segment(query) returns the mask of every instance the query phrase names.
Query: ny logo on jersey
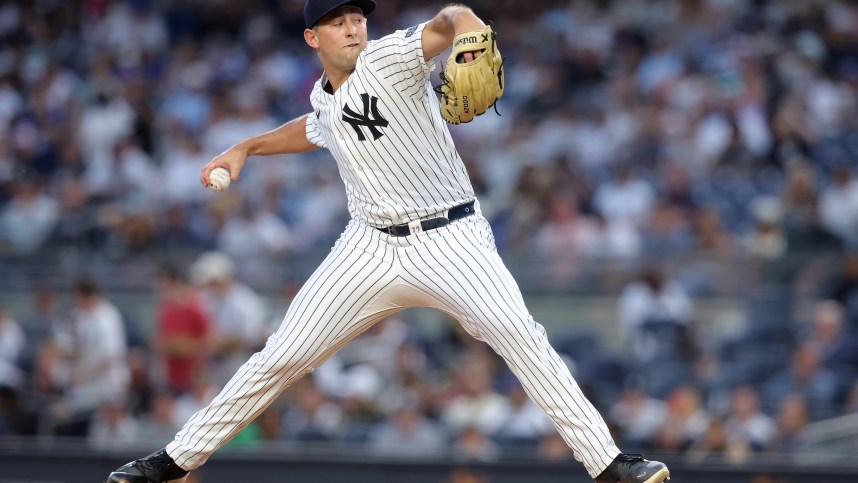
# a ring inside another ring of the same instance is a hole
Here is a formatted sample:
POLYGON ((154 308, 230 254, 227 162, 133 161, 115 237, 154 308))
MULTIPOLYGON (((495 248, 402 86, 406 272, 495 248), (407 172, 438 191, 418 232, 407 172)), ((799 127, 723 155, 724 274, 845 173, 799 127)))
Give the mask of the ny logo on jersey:
POLYGON ((366 138, 360 126, 367 126, 373 136, 373 140, 377 140, 384 135, 379 128, 388 127, 388 121, 382 117, 378 110, 377 105, 378 98, 367 94, 360 94, 363 106, 363 114, 359 114, 355 112, 346 104, 343 109, 344 113, 342 117, 343 121, 349 123, 356 132, 359 141, 365 141, 366 138))

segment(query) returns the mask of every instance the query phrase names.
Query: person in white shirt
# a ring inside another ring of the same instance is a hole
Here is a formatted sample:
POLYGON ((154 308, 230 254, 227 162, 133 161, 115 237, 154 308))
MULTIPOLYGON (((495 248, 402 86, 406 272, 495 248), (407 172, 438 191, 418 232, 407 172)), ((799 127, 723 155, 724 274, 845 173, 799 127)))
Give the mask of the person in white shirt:
POLYGON ((190 268, 191 281, 203 289, 205 307, 215 323, 215 332, 213 382, 218 385, 224 385, 239 366, 254 352, 263 346, 267 335, 267 310, 262 298, 249 287, 235 279, 235 266, 231 259, 224 253, 213 251, 201 254, 190 268))
POLYGON ((26 346, 26 338, 22 329, 18 323, 5 311, 3 307, 0 307, 0 387, 17 388, 22 381, 23 373, 20 366, 20 362, 26 346))
POLYGON ((848 243, 858 243, 858 181, 849 167, 844 166, 839 168, 834 174, 832 184, 823 191, 819 203, 819 213, 822 226, 848 243))
MULTIPOLYGON (((684 326, 688 324, 694 312, 694 305, 688 294, 681 285, 669 279, 662 269, 651 267, 642 271, 638 279, 631 282, 622 290, 618 303, 618 321, 621 334, 628 343, 637 342, 635 338, 647 322, 653 321, 674 323, 678 326, 684 326)), ((635 349, 636 356, 645 358, 648 354, 648 348, 639 347, 635 349)))
POLYGON ((94 281, 84 277, 75 282, 73 294, 75 308, 72 313, 71 337, 72 343, 63 355, 68 371, 67 387, 61 399, 51 407, 51 414, 61 424, 87 423, 103 404, 125 399, 131 377, 127 357, 127 342, 123 320, 119 311, 102 293, 94 281))
POLYGON ((635 176, 631 167, 627 166, 618 167, 613 180, 599 185, 594 195, 593 203, 598 212, 608 220, 631 222, 637 227, 644 223, 655 205, 656 197, 654 189, 646 180, 635 176))
POLYGON ((731 412, 726 422, 726 433, 729 444, 743 444, 748 445, 750 449, 760 451, 765 448, 776 435, 777 429, 774 420, 759 410, 759 397, 756 389, 750 386, 743 386, 733 390, 731 405, 731 412))

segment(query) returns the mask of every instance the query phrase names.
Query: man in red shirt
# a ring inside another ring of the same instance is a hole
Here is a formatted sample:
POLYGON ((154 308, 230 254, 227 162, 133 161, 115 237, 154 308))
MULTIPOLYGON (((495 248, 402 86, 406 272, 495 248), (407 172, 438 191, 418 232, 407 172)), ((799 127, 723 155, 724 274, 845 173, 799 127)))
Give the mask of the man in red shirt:
POLYGON ((210 318, 203 309, 202 301, 194 289, 190 286, 182 273, 174 267, 164 267, 161 272, 159 278, 160 303, 158 309, 157 329, 152 341, 152 348, 163 357, 164 369, 166 373, 166 382, 169 388, 176 393, 184 393, 190 389, 192 380, 207 369, 206 364, 210 351, 212 326, 210 318))

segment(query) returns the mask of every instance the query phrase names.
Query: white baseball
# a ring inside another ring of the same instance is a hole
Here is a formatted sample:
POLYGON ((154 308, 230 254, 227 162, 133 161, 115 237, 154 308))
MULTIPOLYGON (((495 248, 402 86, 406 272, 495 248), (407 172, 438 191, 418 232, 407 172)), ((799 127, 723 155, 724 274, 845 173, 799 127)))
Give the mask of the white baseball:
POLYGON ((209 188, 216 192, 220 192, 228 188, 231 182, 230 173, 226 168, 218 167, 211 171, 209 178, 209 188))

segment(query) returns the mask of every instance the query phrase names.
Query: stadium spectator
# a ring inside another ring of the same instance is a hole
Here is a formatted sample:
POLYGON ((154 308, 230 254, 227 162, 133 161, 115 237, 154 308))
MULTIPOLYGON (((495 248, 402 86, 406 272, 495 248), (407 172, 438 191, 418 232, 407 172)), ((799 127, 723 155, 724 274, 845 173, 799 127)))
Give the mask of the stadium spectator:
POLYGON ((503 393, 506 397, 509 404, 510 414, 493 439, 504 445, 515 445, 536 446, 542 438, 555 431, 552 422, 540 408, 530 400, 518 380, 511 377, 505 381, 505 389, 503 393))
POLYGON ((710 207, 704 207, 697 211, 692 221, 693 226, 695 249, 701 252, 725 259, 729 257, 733 252, 735 241, 722 225, 722 221, 718 212, 710 207))
POLYGON ((618 326, 629 352, 641 360, 649 360, 663 350, 671 352, 680 349, 676 346, 664 347, 665 340, 650 332, 649 328, 655 328, 655 324, 663 325, 674 331, 684 331, 693 317, 694 305, 684 288, 675 281, 669 278, 662 268, 651 267, 643 269, 638 278, 629 283, 623 288, 618 301, 618 326))
POLYGON ((343 435, 347 425, 346 415, 342 409, 335 401, 331 400, 309 379, 305 378, 295 384, 290 392, 295 393, 295 402, 289 406, 284 415, 284 432, 287 439, 306 442, 335 441, 343 435))
POLYGON ((855 247, 858 242, 858 180, 854 176, 853 169, 848 166, 840 166, 834 174, 832 183, 822 191, 819 210, 822 226, 830 232, 840 237, 846 243, 855 247))
POLYGON ((709 423, 704 432, 691 445, 686 452, 686 456, 687 460, 695 464, 699 464, 709 461, 716 461, 720 463, 725 459, 733 463, 738 463, 746 461, 750 452, 745 448, 739 448, 728 444, 724 418, 713 418, 709 423))
POLYGON ((315 370, 313 376, 318 387, 327 395, 338 400, 344 410, 352 416, 374 418, 384 408, 397 407, 407 396, 405 387, 396 385, 392 388, 395 394, 385 393, 393 398, 386 402, 382 396, 386 382, 399 382, 398 377, 402 375, 398 371, 404 368, 396 362, 405 363, 409 362, 401 359, 392 364, 391 361, 396 359, 398 351, 408 335, 408 329, 404 321, 398 317, 391 317, 377 323, 315 370))
POLYGON ((390 417, 373 428, 368 434, 368 444, 370 451, 379 455, 402 457, 412 457, 437 456, 445 454, 447 447, 447 435, 443 428, 435 422, 427 418, 416 401, 403 401, 396 409, 392 410, 390 417))
POLYGON ((625 221, 630 222, 639 227, 643 226, 650 214, 656 202, 656 196, 653 187, 645 180, 635 173, 630 165, 625 165, 615 169, 613 178, 604 184, 600 184, 594 194, 593 204, 597 211, 608 220, 615 221, 625 221))
POLYGON ((87 442, 93 448, 101 451, 122 449, 136 446, 140 442, 139 433, 141 427, 127 409, 124 399, 114 401, 105 401, 101 406, 92 420, 88 429, 87 442))
POLYGON ((277 127, 278 123, 272 118, 267 109, 267 98, 264 92, 251 81, 237 87, 229 94, 228 99, 217 115, 213 112, 211 119, 202 136, 205 151, 211 153, 220 153, 242 140, 261 132, 265 132, 277 127))
POLYGON ((635 448, 650 448, 654 443, 657 435, 666 422, 667 410, 665 403, 646 394, 638 381, 631 378, 626 384, 616 403, 610 408, 610 418, 620 431, 624 442, 635 448))
POLYGON ((523 167, 514 178, 509 201, 504 210, 499 210, 502 214, 503 224, 499 238, 506 243, 501 246, 518 247, 526 246, 533 232, 539 229, 539 223, 545 213, 548 182, 545 175, 536 166, 528 165, 523 167))
POLYGON ((62 397, 51 405, 49 413, 60 435, 81 437, 86 435, 91 421, 97 410, 107 403, 124 400, 128 390, 129 372, 127 357, 127 343, 123 319, 117 307, 103 295, 98 285, 89 277, 81 277, 74 283, 74 306, 67 334, 55 333, 55 356, 51 369, 55 384, 62 392, 62 397))
POLYGON ((164 266, 159 275, 158 288, 160 296, 156 329, 150 342, 151 348, 162 358, 164 383, 172 391, 179 394, 189 391, 193 379, 201 376, 207 369, 206 365, 212 351, 212 322, 205 310, 199 294, 189 284, 184 274, 176 266, 164 266))
POLYGON ((154 247, 162 257, 167 259, 176 258, 189 251, 195 253, 214 248, 214 241, 207 236, 206 229, 195 226, 197 221, 191 220, 191 216, 195 214, 193 209, 184 205, 174 204, 166 206, 162 217, 157 219, 154 227, 155 231, 154 247))
POLYGON ((233 212, 228 214, 217 236, 217 249, 230 257, 242 267, 241 273, 247 278, 253 277, 258 278, 265 273, 264 267, 268 265, 271 257, 284 253, 291 248, 293 236, 289 226, 269 207, 255 206, 253 202, 245 199, 233 212))
POLYGON ((706 432, 711 419, 703 407, 701 395, 697 389, 691 386, 680 386, 672 391, 666 398, 667 414, 656 438, 656 447, 661 450, 678 451, 687 449, 706 432))
POLYGON ((847 377, 853 377, 858 371, 858 342, 853 334, 844 324, 845 314, 841 304, 832 300, 827 300, 818 303, 814 310, 811 321, 806 334, 802 339, 819 355, 822 366, 835 372, 840 372, 847 377))
POLYGON ((17 388, 21 387, 24 381, 24 373, 22 365, 22 360, 27 344, 26 336, 20 325, 15 321, 4 307, 0 306, 0 387, 10 388, 17 388))
POLYGON ((751 212, 754 222, 753 228, 742 239, 745 251, 756 258, 766 261, 779 259, 786 253, 788 241, 783 228, 783 208, 779 200, 772 196, 762 195, 751 201, 751 212))
POLYGON ((797 448, 797 438, 805 427, 809 422, 808 404, 800 395, 795 394, 791 394, 781 401, 776 420, 777 429, 774 438, 767 444, 767 450, 780 454, 791 455, 797 448))
POLYGON ((179 129, 168 133, 165 144, 160 176, 163 198, 167 203, 174 204, 195 206, 203 203, 214 195, 211 191, 199 189, 197 172, 200 164, 205 163, 209 153, 204 151, 198 139, 190 133, 179 129))
POLYGON ((819 205, 819 184, 818 177, 807 160, 795 160, 787 169, 782 195, 785 216, 784 221, 787 237, 787 246, 790 251, 797 252, 815 249, 836 249, 842 247, 842 242, 833 234, 825 230, 820 220, 819 205))
POLYGON ((274 443, 278 444, 282 444, 283 436, 283 424, 282 420, 283 412, 280 407, 270 407, 264 411, 260 415, 254 422, 259 429, 259 440, 264 443, 270 444, 274 443))
POLYGON ((60 216, 58 202, 47 193, 43 186, 36 179, 22 177, 16 179, 13 185, 13 196, 0 210, 0 249, 4 246, 9 252, 19 255, 29 255, 34 253, 46 243, 56 227, 60 216))
POLYGON ((213 322, 212 333, 212 360, 209 364, 214 383, 223 386, 239 366, 264 345, 268 330, 268 314, 263 300, 248 286, 235 279, 235 268, 231 259, 221 252, 205 252, 199 256, 190 268, 190 278, 195 285, 201 288, 205 310, 213 322))
POLYGON ((552 261, 546 275, 550 287, 563 287, 567 285, 574 275, 576 271, 580 270, 580 259, 590 253, 595 252, 598 234, 597 227, 589 217, 581 214, 577 199, 573 193, 565 193, 561 192, 550 195, 546 212, 546 220, 535 235, 534 244, 541 254, 552 261))
POLYGON ((537 458, 546 461, 574 461, 574 454, 558 432, 554 432, 541 438, 537 447, 537 458))
POLYGON ((476 439, 465 429, 470 428, 492 437, 499 431, 510 416, 511 409, 506 398, 492 389, 492 376, 491 369, 479 359, 473 358, 468 358, 463 360, 452 369, 452 376, 459 391, 444 407, 441 414, 441 421, 452 434, 460 434, 464 432, 464 443, 471 442, 476 439))
POLYGON ((742 386, 734 390, 731 396, 731 409, 726 422, 726 431, 728 444, 736 444, 747 445, 754 451, 759 452, 769 445, 777 431, 774 421, 769 417, 761 412, 759 406, 759 397, 756 389, 751 386, 742 386))
POLYGON ((846 323, 854 331, 858 326, 858 250, 853 249, 846 253, 838 263, 834 273, 821 289, 823 297, 834 300, 842 304, 846 312, 846 323))
POLYGON ((78 125, 78 138, 82 152, 86 160, 85 180, 89 192, 96 197, 107 191, 110 182, 111 162, 111 155, 116 145, 123 139, 132 134, 135 117, 135 113, 124 98, 118 91, 118 86, 103 88, 95 93, 91 101, 84 106, 78 125))
POLYGON ((59 324, 61 315, 57 306, 57 296, 53 290, 43 287, 36 289, 33 298, 33 306, 21 319, 21 326, 25 339, 26 344, 21 357, 22 368, 26 371, 28 378, 26 384, 31 387, 34 385, 40 355, 44 346, 49 343, 54 326, 59 324))
POLYGON ((694 243, 691 222, 688 217, 684 207, 666 199, 659 199, 654 204, 648 214, 641 230, 644 251, 653 256, 666 256, 672 253, 686 253, 691 251, 694 243))
MULTIPOLYGON (((338 175, 324 170, 319 170, 312 177, 309 190, 296 206, 289 206, 293 213, 293 225, 290 230, 302 235, 298 237, 289 237, 289 248, 302 252, 312 249, 318 240, 337 236, 337 227, 342 226, 344 215, 341 208, 347 204, 346 199, 337 179, 338 175)), ((286 206, 286 200, 281 200, 281 206, 286 206)))
POLYGON ((216 396, 219 391, 219 386, 214 385, 206 373, 203 373, 196 376, 191 382, 190 390, 178 396, 173 406, 173 410, 172 421, 187 421, 195 413, 206 406, 216 396))
POLYGON ((150 448, 154 451, 157 447, 161 447, 174 436, 181 426, 174 418, 176 398, 167 390, 156 390, 150 399, 148 411, 137 417, 138 428, 136 438, 139 444, 150 448))
POLYGON ((789 367, 775 374, 765 382, 760 391, 765 406, 771 410, 775 408, 777 403, 793 393, 801 394, 810 404, 811 408, 811 419, 817 420, 833 416, 835 412, 835 405, 842 391, 840 383, 834 373, 820 365, 820 355, 810 343, 804 343, 793 351, 789 367))
POLYGON ((590 245, 586 254, 588 260, 609 261, 621 267, 633 267, 643 251, 643 242, 641 234, 630 222, 613 220, 608 220, 598 213, 590 215, 595 226, 596 238, 590 245))

